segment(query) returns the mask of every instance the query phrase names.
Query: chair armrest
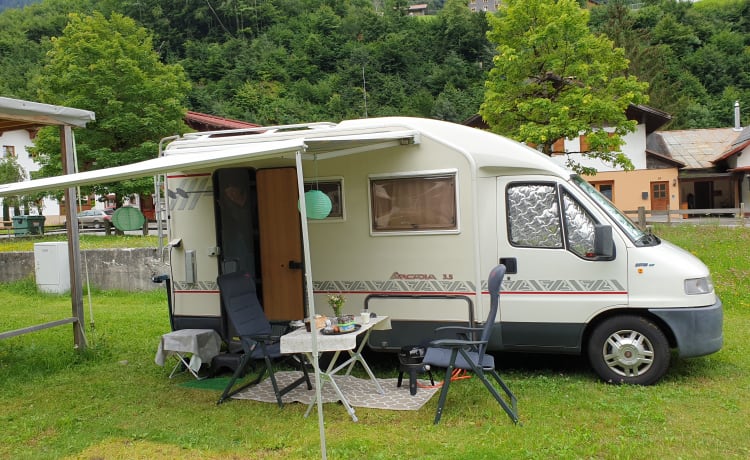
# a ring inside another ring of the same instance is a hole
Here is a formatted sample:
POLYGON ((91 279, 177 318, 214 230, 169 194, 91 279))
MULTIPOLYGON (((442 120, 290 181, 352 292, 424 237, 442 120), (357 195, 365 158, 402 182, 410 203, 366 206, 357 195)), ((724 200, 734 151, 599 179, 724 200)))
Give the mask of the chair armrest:
POLYGON ((457 326, 443 326, 441 327, 436 328, 433 330, 437 332, 440 331, 450 331, 452 330, 460 332, 478 332, 484 330, 481 328, 476 328, 457 326))
POLYGON ((486 343, 485 341, 464 340, 448 339, 439 339, 430 342, 428 346, 430 347, 443 348, 460 348, 470 346, 474 346, 486 343))
POLYGON ((279 342, 280 340, 280 336, 277 336, 265 334, 260 334, 262 335, 256 335, 246 336, 249 338, 254 341, 259 342, 263 342, 267 344, 272 343, 279 342))
POLYGON ((458 338, 468 340, 472 332, 481 332, 483 328, 475 328, 459 326, 444 326, 442 327, 438 327, 433 331, 438 332, 455 331, 455 334, 458 338))

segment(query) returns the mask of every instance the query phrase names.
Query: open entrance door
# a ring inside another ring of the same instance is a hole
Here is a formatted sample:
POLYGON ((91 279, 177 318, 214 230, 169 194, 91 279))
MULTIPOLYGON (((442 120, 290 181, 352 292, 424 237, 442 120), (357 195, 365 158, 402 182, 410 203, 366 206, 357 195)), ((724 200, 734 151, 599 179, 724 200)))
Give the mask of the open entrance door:
POLYGON ((266 316, 272 321, 286 321, 304 318, 303 249, 298 207, 298 196, 296 172, 294 168, 259 169, 256 173, 258 200, 258 211, 261 275, 263 286, 263 303, 266 316))
POLYGON ((214 176, 217 204, 217 222, 220 253, 220 273, 242 271, 250 273, 256 284, 260 301, 269 320, 274 321, 287 321, 304 318, 302 255, 302 239, 297 206, 298 200, 296 173, 295 168, 280 168, 256 170, 251 168, 227 168, 217 170, 214 176))

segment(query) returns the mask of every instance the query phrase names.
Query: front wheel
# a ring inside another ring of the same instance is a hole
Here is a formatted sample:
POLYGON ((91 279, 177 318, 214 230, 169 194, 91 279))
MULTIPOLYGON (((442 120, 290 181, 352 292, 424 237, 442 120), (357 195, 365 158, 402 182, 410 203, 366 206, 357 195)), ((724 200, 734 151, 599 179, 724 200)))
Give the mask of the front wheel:
POLYGON ((656 383, 666 372, 669 366, 671 354, 667 338, 657 325, 645 318, 637 316, 617 316, 605 320, 594 329, 588 344, 588 356, 592 367, 602 380, 612 383, 622 383, 642 385, 650 385, 656 383))

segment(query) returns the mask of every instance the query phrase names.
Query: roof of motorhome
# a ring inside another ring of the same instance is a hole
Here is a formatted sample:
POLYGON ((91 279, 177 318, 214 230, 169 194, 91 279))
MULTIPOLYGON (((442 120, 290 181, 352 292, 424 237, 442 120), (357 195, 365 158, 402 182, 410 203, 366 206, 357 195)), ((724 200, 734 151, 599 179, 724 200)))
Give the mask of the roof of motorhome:
POLYGON ((71 186, 105 183, 177 171, 207 170, 244 163, 283 157, 295 152, 303 152, 309 161, 314 158, 322 160, 343 155, 358 154, 392 146, 419 144, 424 137, 450 147, 463 155, 479 169, 491 175, 500 170, 514 170, 523 173, 551 174, 567 177, 570 173, 539 152, 506 138, 480 130, 453 123, 436 120, 394 117, 344 121, 339 124, 314 124, 310 129, 289 131, 267 128, 253 134, 240 134, 241 130, 231 131, 235 135, 227 136, 228 132, 194 133, 169 143, 162 157, 122 166, 0 185, 0 197, 35 191, 49 191, 71 186))
POLYGON ((569 177, 571 172, 555 163, 547 156, 521 143, 486 131, 440 120, 404 117, 386 117, 348 120, 338 124, 318 123, 307 125, 294 125, 290 128, 284 127, 273 127, 205 133, 193 133, 171 143, 166 148, 165 154, 218 149, 224 146, 235 146, 239 144, 251 144, 301 138, 307 146, 306 154, 319 154, 318 159, 323 160, 327 154, 334 156, 365 151, 377 140, 392 139, 410 139, 415 143, 420 143, 420 137, 426 137, 461 152, 480 169, 489 168, 517 169, 532 172, 545 172, 569 177))

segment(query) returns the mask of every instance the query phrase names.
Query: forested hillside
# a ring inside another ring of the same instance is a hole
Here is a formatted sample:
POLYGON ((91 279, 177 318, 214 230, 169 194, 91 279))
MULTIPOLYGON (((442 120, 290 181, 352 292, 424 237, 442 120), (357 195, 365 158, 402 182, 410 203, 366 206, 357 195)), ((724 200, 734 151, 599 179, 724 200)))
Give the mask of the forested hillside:
MULTIPOLYGON (((192 85, 187 109, 265 124, 271 124, 392 115, 411 115, 460 121, 476 113, 484 97, 484 86, 496 46, 487 39, 488 24, 484 13, 471 13, 462 0, 447 0, 435 15, 416 18, 405 13, 409 3, 402 0, 249 0, 212 1, 200 0, 45 0, 22 9, 7 9, 0 14, 0 95, 37 100, 36 80, 52 38, 60 35, 68 20, 67 13, 120 12, 152 32, 154 46, 164 63, 182 65, 192 85)), ((590 26, 594 32, 607 34, 630 60, 630 73, 649 83, 650 105, 673 114, 672 128, 732 126, 734 100, 742 101, 747 125, 750 108, 750 0, 704 0, 696 2, 648 1, 637 11, 617 1, 591 8, 590 26)))

